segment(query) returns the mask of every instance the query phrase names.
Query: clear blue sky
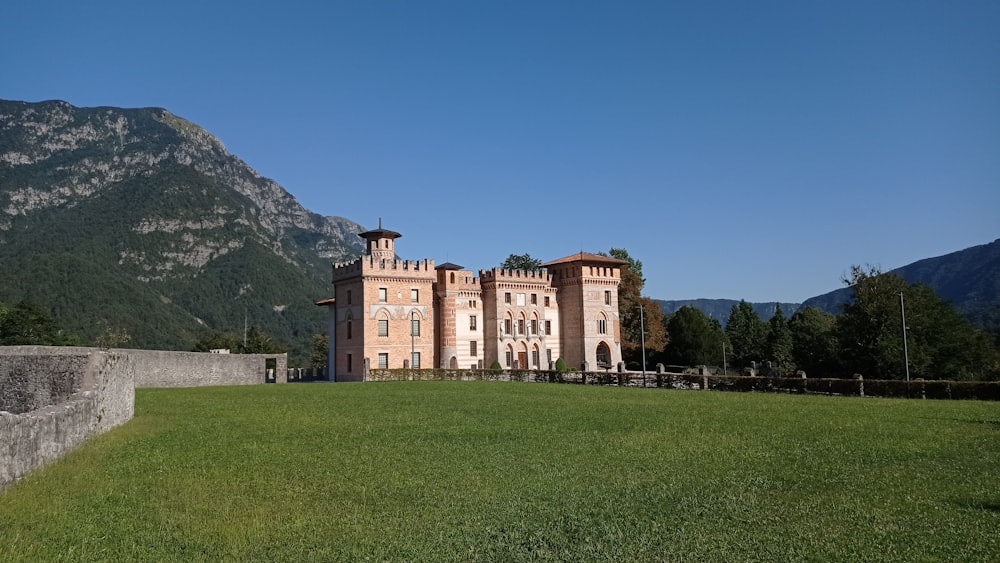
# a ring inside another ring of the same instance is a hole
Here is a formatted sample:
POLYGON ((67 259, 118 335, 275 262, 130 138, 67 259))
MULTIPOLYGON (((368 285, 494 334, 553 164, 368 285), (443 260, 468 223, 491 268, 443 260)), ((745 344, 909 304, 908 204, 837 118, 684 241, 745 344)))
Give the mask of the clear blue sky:
POLYGON ((548 260, 578 252, 623 248, 643 262, 647 296, 664 299, 717 298, 796 302, 840 287, 839 278, 854 264, 876 264, 886 269, 1000 239, 1000 1, 703 1, 681 2, 498 1, 160 2, 39 2, 9 2, 0 13, 0 98, 29 101, 60 99, 78 106, 161 107, 205 127, 258 172, 277 181, 310 210, 401 231, 397 249, 403 257, 455 262, 473 269, 493 267, 513 252, 548 260))

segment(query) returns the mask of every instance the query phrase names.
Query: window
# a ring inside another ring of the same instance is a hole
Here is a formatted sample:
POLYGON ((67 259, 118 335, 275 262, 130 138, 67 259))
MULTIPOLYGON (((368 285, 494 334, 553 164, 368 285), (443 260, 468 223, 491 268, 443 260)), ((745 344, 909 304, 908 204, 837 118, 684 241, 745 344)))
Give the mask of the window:
POLYGON ((598 319, 598 333, 601 334, 607 334, 607 323, 606 319, 601 318, 603 319, 598 319))
POLYGON ((388 337, 389 333, 388 332, 388 319, 379 319, 378 322, 378 336, 383 337, 388 337))
POLYGON ((505 357, 507 367, 511 367, 513 359, 513 354, 512 350, 508 349, 507 349, 505 357))
POLYGON ((524 293, 518 293, 516 297, 516 302, 517 306, 524 306, 526 301, 525 300, 526 297, 524 293))
POLYGON ((533 349, 535 350, 532 350, 532 365, 537 368, 539 367, 539 353, 537 349, 533 349))
POLYGON ((347 354, 347 358, 346 370, 348 373, 352 372, 352 354, 347 354))
POLYGON ((378 353, 378 365, 379 369, 388 369, 388 353, 378 353))
POLYGON ((415 303, 419 302, 419 290, 417 289, 411 289, 411 302, 415 303))
POLYGON ((536 319, 532 319, 531 322, 530 326, 531 330, 531 335, 537 335, 538 333, 538 320, 536 319))
POLYGON ((551 364, 552 362, 552 350, 550 349, 546 349, 546 353, 547 363, 551 364))
POLYGON ((550 335, 552 334, 551 329, 551 321, 547 320, 545 322, 545 335, 550 335))
POLYGON ((523 319, 518 319, 517 327, 517 335, 521 335, 525 334, 525 320, 523 319))
POLYGON ((508 318, 504 320, 504 334, 511 334, 512 328, 512 320, 508 318))
POLYGON ((549 307, 550 305, 550 298, 549 296, 545 296, 544 299, 544 305, 545 307, 549 307))
POLYGON ((382 287, 378 289, 379 293, 379 301, 382 302, 386 302, 387 300, 387 288, 383 287, 382 287))
POLYGON ((530 297, 530 303, 533 305, 537 305, 537 295, 538 294, 532 293, 530 297))
POLYGON ((611 291, 606 290, 604 293, 604 299, 605 305, 611 305, 611 291))
POLYGON ((346 295, 346 300, 348 305, 352 304, 352 294, 351 290, 347 290, 346 295))
POLYGON ((478 341, 471 341, 470 344, 470 356, 475 357, 478 355, 477 342, 478 341))
POLYGON ((420 320, 415 318, 411 320, 411 336, 420 336, 420 320))
POLYGON ((511 302, 511 293, 509 292, 505 292, 504 297, 504 301, 506 304, 510 304, 511 302))
POLYGON ((412 369, 420 369, 420 352, 412 352, 411 357, 411 365, 412 369))
POLYGON ((469 319, 470 319, 469 328, 473 331, 477 330, 477 317, 476 315, 472 315, 469 319))
POLYGON ((347 331, 347 339, 352 339, 352 321, 348 320, 346 325, 347 331))

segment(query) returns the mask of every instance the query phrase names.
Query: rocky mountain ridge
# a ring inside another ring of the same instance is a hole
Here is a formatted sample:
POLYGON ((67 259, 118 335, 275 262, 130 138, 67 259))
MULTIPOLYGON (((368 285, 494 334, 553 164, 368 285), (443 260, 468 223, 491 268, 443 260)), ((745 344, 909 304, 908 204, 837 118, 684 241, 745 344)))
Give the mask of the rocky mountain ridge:
POLYGON ((0 100, 0 263, 0 301, 32 300, 50 308, 60 322, 90 340, 95 321, 128 329, 137 347, 186 349, 204 330, 240 330, 246 318, 283 341, 307 341, 310 332, 322 332, 322 313, 310 304, 329 292, 330 262, 348 261, 362 252, 361 225, 342 217, 324 217, 307 210, 287 191, 228 152, 221 141, 199 126, 162 109, 79 108, 58 100, 35 103, 0 100), (90 306, 99 295, 112 289, 133 303, 90 306), (159 316, 166 325, 156 329, 142 319, 159 316), (83 306, 89 319, 78 313, 83 306))

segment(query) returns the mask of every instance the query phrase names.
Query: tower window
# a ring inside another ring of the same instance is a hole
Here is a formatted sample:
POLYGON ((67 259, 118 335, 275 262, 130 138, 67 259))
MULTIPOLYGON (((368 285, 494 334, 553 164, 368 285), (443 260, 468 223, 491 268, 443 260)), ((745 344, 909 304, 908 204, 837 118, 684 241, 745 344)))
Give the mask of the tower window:
POLYGON ((386 302, 387 300, 387 288, 383 287, 380 287, 378 291, 379 293, 379 301, 382 302, 386 302))
POLYGON ((383 337, 388 337, 389 333, 388 328, 388 319, 382 319, 378 321, 378 336, 383 337))
POLYGON ((411 289, 411 302, 415 303, 419 302, 419 290, 417 289, 411 289))

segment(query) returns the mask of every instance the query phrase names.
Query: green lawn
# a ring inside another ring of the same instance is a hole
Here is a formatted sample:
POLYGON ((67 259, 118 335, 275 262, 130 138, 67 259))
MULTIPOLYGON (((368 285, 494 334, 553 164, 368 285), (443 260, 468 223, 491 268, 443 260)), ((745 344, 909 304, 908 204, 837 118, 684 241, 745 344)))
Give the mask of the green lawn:
POLYGON ((0 494, 0 561, 153 561, 557 560, 682 561, 1000 561, 1000 406, 996 403, 845 398, 487 382, 413 382, 353 384, 301 384, 189 389, 138 389, 135 419, 0 494))

